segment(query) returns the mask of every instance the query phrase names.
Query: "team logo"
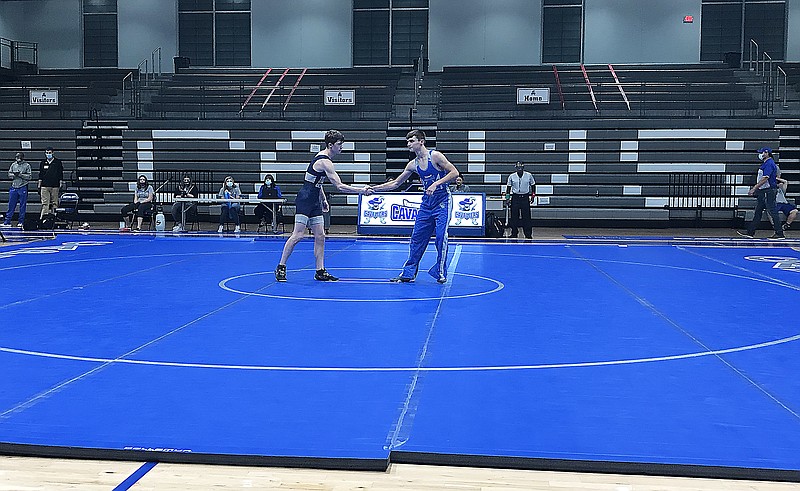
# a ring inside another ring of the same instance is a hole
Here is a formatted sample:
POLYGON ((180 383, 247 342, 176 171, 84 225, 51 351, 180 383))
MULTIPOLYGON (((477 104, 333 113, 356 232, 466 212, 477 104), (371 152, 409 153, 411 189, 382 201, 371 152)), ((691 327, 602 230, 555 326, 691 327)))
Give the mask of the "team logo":
POLYGON ((767 262, 774 263, 773 268, 791 272, 800 272, 800 258, 769 256, 746 256, 745 259, 747 260, 759 262, 767 262))
POLYGON ((456 226, 461 225, 463 221, 471 221, 472 225, 477 225, 480 217, 480 212, 476 210, 477 202, 474 197, 468 197, 458 202, 458 207, 454 215, 456 226))
POLYGON ((367 203, 367 208, 363 214, 365 224, 369 224, 372 219, 378 220, 381 224, 385 224, 387 219, 388 213, 384 208, 384 197, 379 196, 369 200, 367 203))
POLYGON ((391 221, 413 221, 416 219, 421 203, 414 202, 403 198, 402 204, 392 204, 390 208, 391 221))

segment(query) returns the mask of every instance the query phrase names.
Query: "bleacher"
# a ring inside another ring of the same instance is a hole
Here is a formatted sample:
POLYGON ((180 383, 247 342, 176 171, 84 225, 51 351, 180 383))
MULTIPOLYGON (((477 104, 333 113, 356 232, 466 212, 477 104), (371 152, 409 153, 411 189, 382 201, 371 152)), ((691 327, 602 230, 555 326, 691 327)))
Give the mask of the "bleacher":
POLYGON ((256 119, 329 120, 333 121, 359 119, 387 120, 391 114, 393 98, 401 72, 399 68, 355 68, 351 69, 309 69, 304 72, 300 69, 272 69, 258 86, 266 70, 256 69, 218 70, 210 69, 188 69, 156 83, 151 87, 149 101, 143 104, 141 117, 165 119, 185 118, 200 119, 256 119), (356 91, 355 106, 323 105, 324 90, 351 89, 356 91), (255 93, 242 111, 243 106, 255 88, 255 93))
MULTIPOLYGON (((515 161, 523 160, 536 179, 539 200, 533 215, 540 225, 632 225, 664 226, 697 217, 697 206, 681 205, 670 182, 678 174, 707 173, 730 175, 727 184, 735 195, 725 206, 707 206, 702 219, 709 224, 729 224, 734 212, 754 206, 745 191, 756 175, 755 148, 770 144, 780 154, 781 134, 772 119, 741 117, 737 103, 749 108, 744 85, 737 85, 732 70, 718 66, 621 66, 613 68, 632 105, 629 111, 618 86, 601 77, 613 77, 608 67, 587 67, 599 110, 595 110, 581 71, 558 67, 564 101, 562 108, 552 67, 445 68, 441 78, 439 120, 428 123, 436 133, 436 144, 464 174, 472 190, 498 197, 515 161), (516 87, 550 87, 550 105, 516 105, 516 87), (663 109, 665 117, 647 117, 663 109)), ((239 109, 263 70, 193 70, 150 83, 153 94, 143 117, 114 122, 104 144, 95 134, 94 121, 37 119, 40 115, 0 120, 0 154, 7 163, 26 140, 31 142, 32 163, 38 162, 45 146, 54 145, 69 175, 84 158, 85 175, 78 177, 72 189, 88 197, 82 204, 86 220, 117 218, 122 205, 130 201, 135 176, 187 171, 211 173, 211 180, 220 185, 225 175, 234 175, 245 194, 255 194, 266 173, 274 173, 289 203, 284 214, 291 220, 293 199, 302 182, 303 172, 325 130, 336 127, 347 135, 346 150, 336 163, 344 182, 361 184, 380 183, 394 176, 395 170, 387 173, 387 149, 397 137, 391 128, 403 129, 403 121, 391 121, 392 97, 400 78, 408 75, 393 69, 309 69, 285 109, 286 100, 300 70, 289 72, 261 113, 259 108, 283 70, 273 70, 240 116, 239 109), (322 90, 329 88, 356 88, 357 107, 322 107, 322 90), (197 95, 198 87, 213 87, 211 100, 197 95)), ((333 214, 341 222, 355 219, 357 196, 338 195, 329 185, 326 190, 333 193, 333 214)), ((219 207, 201 207, 202 218, 215 221, 219 207)), ((81 70, 69 75, 59 70, 62 80, 73 80, 81 88, 81 70)), ((172 183, 159 196, 164 204, 171 202, 172 183)), ((8 189, 8 181, 1 181, 0 192, 8 189)), ((38 205, 38 196, 32 191, 31 202, 38 205)), ((217 184, 205 192, 216 193, 217 184)))
POLYGON ((703 217, 707 224, 730 225, 736 210, 752 208, 755 200, 747 196, 747 186, 753 184, 757 167, 754 157, 756 149, 766 144, 778 148, 778 133, 771 120, 732 119, 714 121, 713 126, 702 120, 565 120, 543 121, 486 119, 482 121, 441 121, 438 126, 437 145, 465 175, 465 181, 473 191, 499 196, 516 160, 524 161, 537 182, 538 205, 534 208, 533 217, 540 224, 559 222, 576 225, 621 224, 665 227, 678 221, 695 221, 698 206, 712 208, 707 204, 693 202, 690 207, 671 196, 670 175, 692 173, 725 173, 736 196, 720 209, 709 209, 703 217))
POLYGON ((38 176, 39 162, 44 159, 45 149, 49 146, 54 147, 56 156, 61 159, 64 167, 64 176, 68 187, 73 190, 77 188, 77 182, 70 179, 75 176, 76 160, 76 131, 81 125, 80 121, 68 120, 20 120, 8 121, 0 120, 0 170, 2 177, 0 184, 0 213, 6 213, 7 207, 8 191, 11 183, 7 178, 6 173, 17 152, 23 152, 33 171, 32 180, 33 185, 29 186, 28 204, 28 213, 38 215, 41 201, 35 185, 38 176))
POLYGON ((702 64, 698 65, 586 65, 586 77, 579 66, 445 67, 442 76, 440 102, 440 118, 450 120, 464 119, 515 118, 531 119, 615 117, 632 118, 709 117, 752 117, 757 115, 758 105, 746 88, 736 77, 735 71, 723 65, 702 64), (551 91, 549 104, 516 104, 516 88, 547 88, 551 91))
MULTIPOLYGON (((273 174, 287 201, 283 214, 293 216, 293 200, 302 183, 306 167, 317 150, 327 129, 336 128, 346 135, 345 150, 336 161, 337 171, 345 183, 367 184, 384 182, 386 171, 386 126, 384 121, 291 122, 231 121, 220 122, 154 121, 141 120, 129 122, 129 129, 123 131, 123 179, 114 184, 114 192, 106 194, 104 203, 96 205, 94 211, 105 216, 118 215, 120 208, 131 200, 134 182, 140 173, 153 177, 156 171, 206 171, 211 173, 215 184, 202 192, 207 195, 216 195, 226 175, 233 175, 245 195, 256 195, 266 173, 273 174)), ((333 196, 330 200, 334 217, 356 216, 357 195, 342 195, 330 186, 326 186, 326 193, 333 196)), ((201 206, 199 210, 202 219, 216 221, 220 206, 201 206)), ((159 195, 161 203, 170 203, 175 184, 170 182, 159 195)), ((246 211, 248 218, 253 214, 249 207, 246 211)), ((154 181, 155 188, 163 183, 154 181)))
POLYGON ((122 87, 122 79, 131 70, 109 69, 53 70, 41 70, 36 75, 19 75, 2 83, 0 87, 0 119, 87 119, 103 116, 103 109, 119 97, 122 87), (58 90, 58 106, 30 106, 29 90, 58 90))

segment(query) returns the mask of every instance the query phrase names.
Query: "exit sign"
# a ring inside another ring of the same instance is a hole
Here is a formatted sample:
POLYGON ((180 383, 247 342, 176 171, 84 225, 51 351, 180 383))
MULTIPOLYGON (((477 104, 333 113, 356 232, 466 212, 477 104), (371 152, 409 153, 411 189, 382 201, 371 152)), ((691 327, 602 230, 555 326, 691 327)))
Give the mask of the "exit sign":
POLYGON ((685 15, 683 19, 683 23, 693 23, 693 16, 691 15, 685 15))

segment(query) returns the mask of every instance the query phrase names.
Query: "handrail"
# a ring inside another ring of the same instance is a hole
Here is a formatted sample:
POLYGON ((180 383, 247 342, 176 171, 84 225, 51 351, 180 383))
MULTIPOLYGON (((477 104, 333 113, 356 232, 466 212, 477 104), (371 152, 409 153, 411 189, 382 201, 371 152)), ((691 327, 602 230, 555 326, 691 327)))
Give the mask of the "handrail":
POLYGON ((250 93, 242 105, 239 112, 241 114, 246 106, 254 95, 263 82, 268 76, 271 72, 273 68, 270 67, 268 70, 266 70, 259 81, 250 93))
MULTIPOLYGON (((131 70, 122 80, 122 107, 124 110, 125 106, 125 82, 129 77, 131 81, 131 84, 133 84, 133 73, 131 70)), ((131 94, 133 94, 133 85, 131 85, 131 94)))
POLYGON ((764 66, 762 70, 762 82, 765 94, 764 92, 763 102, 764 100, 766 114, 771 114, 773 106, 772 95, 772 83, 773 61, 770 55, 765 51, 763 52, 764 62, 764 66), (769 69, 767 72, 766 68, 767 58, 769 61, 769 69))
POLYGON ((764 51, 763 53, 764 61, 763 59, 764 67, 762 70, 762 74, 766 69, 767 58, 769 61, 769 74, 771 78, 772 67, 773 63, 773 59, 771 57, 768 53, 768 52, 764 51))
POLYGON ((290 70, 290 68, 286 68, 280 77, 272 88, 270 92, 267 96, 262 104, 260 111, 263 110, 266 105, 274 93, 280 85, 281 82, 290 70))
MULTIPOLYGON (((788 77, 786 73, 782 68, 783 67, 777 66, 776 87, 776 93, 778 93, 780 84, 780 74, 782 73, 784 78, 783 91, 783 98, 782 107, 787 109, 788 105, 787 98, 787 93, 788 77)), ((777 98, 780 99, 780 97, 777 98)))
POLYGON ((162 72, 161 66, 161 56, 162 48, 159 46, 154 49, 151 53, 151 64, 153 72, 153 77, 155 80, 155 74, 156 66, 154 56, 157 52, 159 57, 157 58, 158 64, 158 76, 161 76, 162 72))
POLYGON ((421 82, 423 77, 424 49, 424 45, 420 44, 420 54, 418 60, 417 69, 415 74, 414 87, 413 110, 417 109, 419 95, 421 82))
POLYGON ((758 66, 759 48, 758 43, 752 38, 750 39, 748 60, 749 70, 753 70, 753 63, 754 65, 753 54, 754 50, 752 49, 755 47, 756 58, 755 63, 755 71, 758 75, 758 66))
POLYGON ((295 92, 296 89, 302 79, 306 73, 307 72, 307 68, 303 68, 302 72, 301 73, 296 81, 287 98, 283 107, 283 111, 285 111, 288 106, 290 100, 295 92))
POLYGON ((623 89, 621 84, 620 83, 616 73, 611 64, 607 64, 612 74, 615 81, 616 85, 620 92, 629 111, 631 110, 629 101, 626 94, 623 89))
POLYGON ((141 82, 141 76, 142 74, 141 67, 144 63, 145 84, 147 83, 148 71, 148 61, 145 57, 137 66, 138 74, 138 81, 141 82))
POLYGON ((565 105, 565 101, 559 76, 558 71, 556 65, 552 66, 556 82, 557 89, 559 96, 562 108, 562 110, 566 110, 565 105))
POLYGON ((596 112, 599 113, 599 109, 598 108, 596 99, 587 73, 584 64, 581 64, 580 66, 587 86, 596 112))

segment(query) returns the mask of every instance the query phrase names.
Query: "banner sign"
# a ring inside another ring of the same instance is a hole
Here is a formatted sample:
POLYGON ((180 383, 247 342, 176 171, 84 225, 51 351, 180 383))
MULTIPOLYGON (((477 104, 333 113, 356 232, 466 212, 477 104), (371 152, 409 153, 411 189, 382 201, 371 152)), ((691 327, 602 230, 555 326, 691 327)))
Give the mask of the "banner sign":
POLYGON ((29 90, 30 105, 59 105, 58 98, 59 94, 58 90, 29 90))
POLYGON ((549 104, 550 100, 550 88, 517 88, 517 104, 549 104))
POLYGON ((324 105, 355 105, 355 90, 324 90, 324 105))
MULTIPOLYGON (((368 196, 359 195, 359 208, 358 233, 371 234, 410 234, 417 216, 423 195, 422 193, 390 193, 382 194, 378 193, 368 196)), ((452 235, 484 235, 485 207, 485 194, 453 194, 449 226, 452 235)))

